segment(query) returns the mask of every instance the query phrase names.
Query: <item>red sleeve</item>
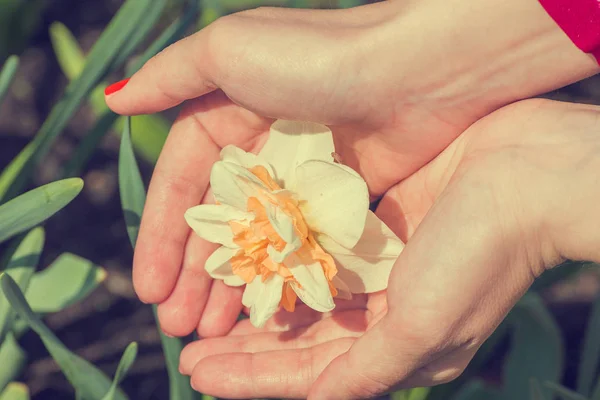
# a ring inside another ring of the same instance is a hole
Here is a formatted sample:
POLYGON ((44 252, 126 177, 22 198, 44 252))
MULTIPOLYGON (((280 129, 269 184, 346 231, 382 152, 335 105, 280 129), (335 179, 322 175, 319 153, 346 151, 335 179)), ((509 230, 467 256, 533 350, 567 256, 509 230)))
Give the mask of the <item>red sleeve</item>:
POLYGON ((594 56, 600 64, 600 0, 539 0, 541 4, 549 14, 579 49, 594 56))

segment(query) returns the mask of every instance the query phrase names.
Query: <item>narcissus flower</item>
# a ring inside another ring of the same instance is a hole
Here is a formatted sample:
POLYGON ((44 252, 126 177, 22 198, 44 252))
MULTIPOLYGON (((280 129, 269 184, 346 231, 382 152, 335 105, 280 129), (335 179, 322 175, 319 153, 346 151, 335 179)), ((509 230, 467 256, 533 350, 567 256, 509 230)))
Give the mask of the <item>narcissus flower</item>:
POLYGON ((259 328, 281 307, 293 312, 297 298, 319 312, 329 312, 335 307, 334 298, 350 298, 352 293, 368 293, 386 289, 391 269, 404 245, 388 227, 369 210, 369 195, 366 183, 358 173, 334 160, 335 151, 331 131, 323 125, 279 120, 274 123, 267 142, 258 155, 248 153, 234 146, 226 146, 221 153, 221 159, 212 166, 210 181, 216 203, 196 206, 185 212, 185 219, 197 235, 208 241, 222 245, 207 259, 205 268, 212 277, 232 286, 246 285, 242 301, 250 310, 250 321, 259 328))

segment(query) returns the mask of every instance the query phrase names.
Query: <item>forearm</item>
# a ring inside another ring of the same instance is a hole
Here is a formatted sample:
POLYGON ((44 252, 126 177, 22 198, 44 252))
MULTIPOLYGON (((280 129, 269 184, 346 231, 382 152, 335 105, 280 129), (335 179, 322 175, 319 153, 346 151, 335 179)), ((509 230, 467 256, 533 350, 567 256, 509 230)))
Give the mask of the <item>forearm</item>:
POLYGON ((408 2, 398 0, 381 6, 388 7, 388 18, 376 29, 369 39, 375 58, 392 53, 395 61, 379 68, 396 68, 402 76, 422 76, 419 89, 421 93, 433 93, 437 98, 429 99, 442 107, 459 104, 477 114, 491 111, 509 102, 537 95, 564 86, 600 72, 600 67, 593 57, 577 48, 569 38, 536 0, 484 0, 475 2, 463 0, 423 0, 408 2))

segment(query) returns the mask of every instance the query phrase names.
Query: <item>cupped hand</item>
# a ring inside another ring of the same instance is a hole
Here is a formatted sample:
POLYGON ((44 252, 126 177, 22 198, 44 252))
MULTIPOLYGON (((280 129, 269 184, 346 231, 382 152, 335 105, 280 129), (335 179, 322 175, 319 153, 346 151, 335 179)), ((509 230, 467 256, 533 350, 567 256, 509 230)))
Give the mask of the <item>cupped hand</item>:
POLYGON ((360 399, 379 395, 392 389, 440 384, 459 376, 478 349, 537 276, 566 259, 600 261, 597 199, 600 193, 600 107, 536 100, 528 100, 503 108, 473 125, 436 159, 388 191, 378 207, 377 213, 401 238, 409 239, 393 270, 387 291, 340 302, 333 313, 321 314, 302 306, 294 314, 280 312, 262 329, 253 328, 246 319, 238 322, 227 336, 194 342, 185 348, 181 357, 180 371, 191 376, 193 386, 200 391, 225 398, 256 398, 271 397, 325 399, 360 399))
POLYGON ((345 163, 358 170, 368 182, 372 196, 377 196, 430 160, 471 122, 471 116, 458 111, 451 121, 429 109, 425 101, 411 107, 396 86, 394 75, 380 76, 376 64, 367 61, 372 27, 392 17, 388 4, 366 7, 366 12, 262 9, 233 15, 219 20, 204 30, 173 45, 146 64, 120 91, 107 97, 107 103, 115 111, 125 114, 149 113, 169 108, 186 101, 179 117, 173 126, 152 177, 135 252, 133 278, 136 291, 142 301, 159 304, 158 313, 162 329, 169 335, 186 335, 195 329, 204 337, 224 334, 232 327, 241 309, 241 291, 211 280, 204 271, 204 262, 215 247, 192 234, 182 216, 189 207, 212 200, 208 190, 209 172, 222 147, 232 143, 247 151, 259 151, 274 118, 314 121, 333 125, 336 132, 336 148, 345 163))
POLYGON ((232 327, 240 309, 240 291, 210 280, 204 270, 204 262, 214 248, 191 234, 182 216, 187 208, 209 200, 208 185, 209 170, 224 145, 233 144, 246 150, 259 150, 273 118, 314 121, 330 125, 336 134, 336 145, 343 161, 361 173, 375 198, 431 160, 469 125, 502 104, 561 85, 595 72, 598 67, 571 44, 538 4, 513 0, 494 7, 474 7, 468 2, 427 1, 385 2, 347 10, 315 10, 259 9, 228 16, 163 51, 144 66, 120 91, 107 96, 107 104, 120 114, 151 113, 185 103, 158 161, 149 189, 134 259, 133 279, 136 291, 142 301, 159 304, 160 327, 169 335, 185 335, 196 329, 202 337, 222 335, 232 327), (499 35, 487 35, 483 41, 477 24, 468 24, 456 35, 445 34, 458 22, 486 19, 486 33, 490 24, 500 24, 499 35), (510 63, 494 53, 508 51, 515 56, 510 63), (544 46, 531 40, 542 38, 544 46), (505 27, 508 20, 516 29, 505 27), (529 79, 533 71, 539 79, 529 79))

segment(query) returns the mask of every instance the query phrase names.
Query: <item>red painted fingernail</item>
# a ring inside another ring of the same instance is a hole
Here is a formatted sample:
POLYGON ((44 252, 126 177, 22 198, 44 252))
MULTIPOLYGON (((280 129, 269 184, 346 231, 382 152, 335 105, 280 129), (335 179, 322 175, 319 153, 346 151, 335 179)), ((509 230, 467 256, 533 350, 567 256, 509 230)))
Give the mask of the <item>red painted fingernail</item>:
POLYGON ((106 87, 105 91, 104 91, 107 96, 112 94, 120 90, 128 83, 130 79, 128 78, 127 78, 112 84, 107 87, 106 87))

